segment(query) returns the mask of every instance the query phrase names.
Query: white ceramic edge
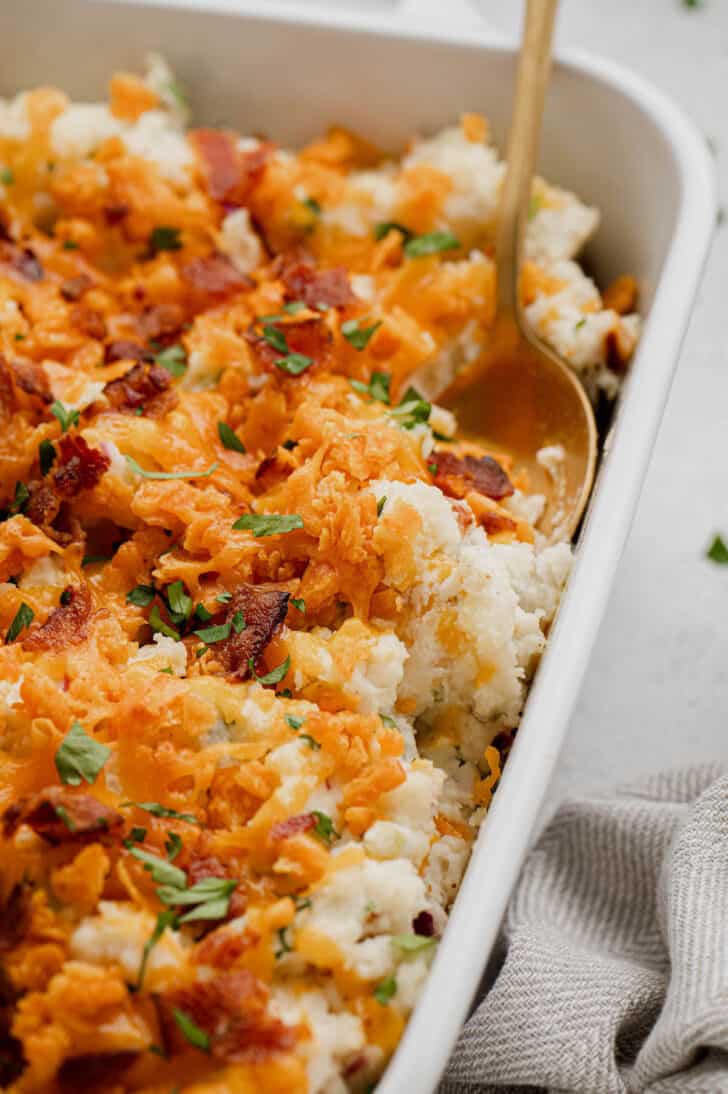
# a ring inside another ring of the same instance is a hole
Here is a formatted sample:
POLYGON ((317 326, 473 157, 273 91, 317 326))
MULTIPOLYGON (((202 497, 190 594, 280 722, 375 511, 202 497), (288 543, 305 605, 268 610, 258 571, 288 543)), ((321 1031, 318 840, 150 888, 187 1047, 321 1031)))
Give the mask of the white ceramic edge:
MULTIPOLYGON (((406 1088, 424 1094, 436 1087, 478 986, 487 956, 492 948, 558 756, 635 511, 714 228, 717 207, 714 172, 705 140, 690 120, 662 92, 621 66, 577 50, 558 54, 559 63, 579 70, 633 98, 669 140, 681 175, 682 197, 673 235, 628 386, 581 540, 575 565, 543 659, 526 704, 519 737, 481 831, 429 980, 395 1055, 377 1089, 378 1094, 400 1094, 406 1088)), ((615 765, 615 782, 622 778, 615 765)))

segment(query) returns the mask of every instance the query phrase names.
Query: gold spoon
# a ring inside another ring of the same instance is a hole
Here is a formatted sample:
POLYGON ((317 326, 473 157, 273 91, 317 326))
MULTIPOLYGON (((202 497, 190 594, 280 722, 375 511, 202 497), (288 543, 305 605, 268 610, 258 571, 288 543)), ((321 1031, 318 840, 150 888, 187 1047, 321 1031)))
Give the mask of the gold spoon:
POLYGON ((551 39, 558 0, 527 0, 523 39, 518 66, 516 94, 507 152, 507 167, 501 195, 496 240, 497 290, 496 317, 484 355, 463 370, 436 401, 454 411, 463 434, 489 449, 512 455, 514 470, 527 472, 530 493, 543 493, 547 503, 538 527, 549 539, 568 538, 575 532, 591 490, 595 471, 597 434, 592 407, 579 380, 552 350, 546 347, 525 324, 519 301, 518 280, 551 57, 551 39), (553 477, 536 457, 540 449, 556 445, 563 447, 564 458, 553 477))

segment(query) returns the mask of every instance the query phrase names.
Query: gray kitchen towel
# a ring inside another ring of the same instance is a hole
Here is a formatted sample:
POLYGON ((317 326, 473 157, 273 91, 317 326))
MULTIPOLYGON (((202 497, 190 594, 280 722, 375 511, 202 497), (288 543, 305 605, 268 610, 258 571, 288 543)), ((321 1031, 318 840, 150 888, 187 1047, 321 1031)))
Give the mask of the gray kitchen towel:
POLYGON ((613 798, 570 802, 561 807, 529 854, 504 922, 505 960, 496 981, 464 1027, 439 1094, 502 1094, 546 1089, 563 1094, 720 1094, 728 1091, 728 772, 715 766, 663 775, 621 791, 613 798))

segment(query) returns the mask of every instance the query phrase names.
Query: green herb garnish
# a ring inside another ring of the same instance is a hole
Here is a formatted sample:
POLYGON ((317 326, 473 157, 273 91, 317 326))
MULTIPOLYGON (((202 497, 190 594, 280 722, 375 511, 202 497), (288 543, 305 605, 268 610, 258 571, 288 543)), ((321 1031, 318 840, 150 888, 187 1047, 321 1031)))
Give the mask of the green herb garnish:
POLYGON ((136 983, 134 987, 135 991, 140 991, 142 987, 150 954, 152 950, 162 936, 167 927, 175 924, 176 914, 170 910, 166 910, 158 914, 156 924, 151 936, 145 944, 143 949, 142 956, 136 983))
POLYGON ((382 1005, 387 1005, 395 994, 397 990, 397 983, 394 977, 390 976, 383 980, 374 988, 373 993, 374 998, 382 1005))
POLYGON ((228 639, 230 635, 231 627, 230 621, 225 623, 216 625, 206 628, 195 630, 193 633, 209 646, 210 645, 228 639))
POLYGON ((411 954, 415 954, 431 948, 436 945, 437 941, 434 937, 430 937, 414 934, 393 935, 391 939, 393 945, 404 953, 411 954))
POLYGON ((83 780, 92 785, 111 753, 111 749, 87 734, 79 722, 74 722, 70 730, 55 753, 55 765, 60 779, 65 785, 79 786, 83 780))
POLYGON ((302 519, 298 514, 258 514, 248 513, 240 517, 232 526, 233 530, 250 530, 256 538, 280 534, 285 534, 304 527, 302 519))
POLYGON ((150 612, 148 619, 149 624, 154 632, 162 634, 176 641, 180 640, 180 632, 163 620, 160 613, 158 604, 155 603, 150 612))
POLYGON ((334 838, 338 838, 339 834, 335 829, 332 821, 330 817, 321 811, 315 810, 311 813, 316 819, 316 823, 313 831, 325 844, 330 845, 334 838))
POLYGON ((275 359, 275 365, 280 369, 290 375, 297 376, 314 364, 313 359, 300 353, 292 352, 281 358, 275 359))
POLYGON ((166 369, 173 377, 180 377, 185 373, 187 366, 187 358, 186 353, 182 345, 176 344, 164 349, 157 353, 154 358, 155 362, 166 369))
POLYGON ((706 557, 718 565, 728 565, 728 547, 720 534, 716 534, 712 542, 706 552, 706 557))
POLYGON ((387 496, 383 496, 378 499, 376 505, 376 509, 377 517, 380 517, 387 500, 387 496))
POLYGON ((155 596, 155 590, 153 586, 139 584, 129 591, 126 595, 126 601, 137 606, 146 607, 151 603, 155 596))
POLYGON ((290 602, 297 610, 303 614, 305 614, 306 610, 305 600, 302 598, 297 598, 291 597, 290 602))
POLYGON ((126 455, 125 458, 129 466, 133 472, 145 478, 155 480, 174 480, 179 479, 208 477, 214 473, 218 466, 217 461, 213 462, 207 469, 199 471, 195 470, 188 470, 176 472, 151 471, 142 468, 133 457, 126 455))
POLYGON ((316 751, 320 750, 321 746, 319 742, 309 734, 299 734, 299 738, 306 743, 311 750, 316 751))
POLYGON ((180 579, 168 585, 166 589, 165 594, 170 608, 173 613, 183 619, 188 619, 192 611, 192 600, 186 592, 184 584, 180 579))
POLYGON ((289 727, 295 730, 299 730, 303 726, 305 722, 305 718, 299 718, 292 715, 285 715, 285 720, 289 727))
POLYGON ((281 354, 287 354, 289 350, 288 344, 284 333, 272 325, 266 324, 263 327, 263 338, 269 345, 281 354))
POLYGON ((184 890, 187 881, 186 874, 166 860, 152 853, 136 847, 132 847, 129 853, 143 864, 145 870, 151 873, 152 879, 161 886, 169 886, 177 890, 184 890))
POLYGON ((341 327, 341 332, 348 342, 358 351, 362 351, 368 344, 371 338, 382 324, 380 320, 367 327, 360 327, 358 319, 352 319, 343 323, 341 327))
POLYGON ((5 644, 10 644, 15 641, 23 629, 28 628, 34 617, 34 612, 27 603, 22 602, 8 629, 5 639, 5 644))
POLYGON ((393 230, 397 231, 403 235, 405 242, 410 240, 414 234, 408 228, 398 222, 390 221, 376 223, 374 230, 374 238, 379 241, 386 237, 389 232, 393 230))
POLYGON ((80 415, 78 410, 68 410, 60 401, 55 400, 50 408, 50 412, 56 417, 60 424, 62 432, 66 432, 73 426, 78 424, 80 415))
POLYGON ((204 1052, 209 1052, 210 1046, 210 1039, 208 1034, 194 1023, 195 1022, 179 1008, 172 1008, 172 1014, 177 1025, 186 1040, 193 1046, 204 1052))
POLYGON ((229 450, 236 451, 242 454, 246 453, 245 446, 232 429, 226 422, 219 421, 217 427, 220 440, 224 447, 229 450))
POLYGON ((175 251, 181 249, 182 245, 180 237, 180 229, 172 226, 156 226, 150 234, 148 242, 150 254, 153 256, 162 251, 175 251))
POLYGON ((413 258, 427 256, 459 248, 461 243, 454 234, 448 231, 435 231, 409 239, 404 246, 404 253, 406 257, 413 258))
POLYGON ((182 813, 170 808, 164 806, 157 802, 142 802, 130 801, 122 803, 122 807, 127 808, 132 806, 140 809, 158 818, 181 820, 199 826, 200 822, 197 817, 189 813, 182 813))

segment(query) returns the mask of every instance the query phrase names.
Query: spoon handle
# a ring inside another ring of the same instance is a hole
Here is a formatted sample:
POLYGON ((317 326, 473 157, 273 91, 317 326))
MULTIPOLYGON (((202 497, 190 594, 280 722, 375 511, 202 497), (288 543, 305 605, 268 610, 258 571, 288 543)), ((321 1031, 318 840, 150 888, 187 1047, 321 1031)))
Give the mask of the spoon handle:
POLYGON ((499 217, 496 238, 497 286, 497 310, 499 315, 509 314, 516 317, 518 309, 518 277, 531 196, 531 183, 539 144, 543 110, 550 68, 552 35, 558 0, 527 0, 522 41, 518 65, 515 97, 507 151, 507 166, 500 199, 499 217))

